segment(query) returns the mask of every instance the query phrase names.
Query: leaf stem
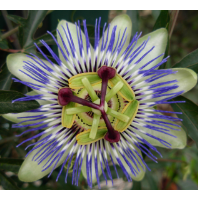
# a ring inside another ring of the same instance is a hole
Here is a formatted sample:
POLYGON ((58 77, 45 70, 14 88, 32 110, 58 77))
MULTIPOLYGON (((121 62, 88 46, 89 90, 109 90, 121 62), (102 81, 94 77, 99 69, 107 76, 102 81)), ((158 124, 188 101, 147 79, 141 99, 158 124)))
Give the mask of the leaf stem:
POLYGON ((18 49, 20 50, 12 49, 2 49, 0 48, 1 51, 9 52, 14 53, 20 52, 24 52, 24 49, 18 49))
POLYGON ((2 40, 17 32, 19 28, 20 27, 16 27, 7 32, 2 35, 1 38, 2 40))
POLYGON ((174 29, 178 16, 179 12, 179 10, 176 10, 175 13, 175 15, 174 15, 172 24, 169 35, 169 39, 170 39, 174 29))
MULTIPOLYGON (((187 163, 186 161, 182 161, 182 160, 174 160, 174 159, 157 159, 157 161, 159 161, 159 162, 187 163)), ((152 160, 148 160, 148 161, 152 161, 152 160)), ((147 161, 147 160, 146 160, 147 161)))

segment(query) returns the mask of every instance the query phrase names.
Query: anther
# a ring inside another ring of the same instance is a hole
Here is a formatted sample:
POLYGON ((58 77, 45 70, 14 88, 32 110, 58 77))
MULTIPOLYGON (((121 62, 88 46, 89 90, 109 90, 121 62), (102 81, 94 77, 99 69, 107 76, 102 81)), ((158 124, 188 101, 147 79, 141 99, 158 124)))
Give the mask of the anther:
POLYGON ((100 106, 94 103, 90 102, 86 100, 73 95, 73 93, 70 88, 63 88, 59 90, 58 95, 58 101, 61 106, 65 106, 66 105, 70 102, 74 102, 80 104, 84 106, 86 106, 96 109, 100 110, 100 106))

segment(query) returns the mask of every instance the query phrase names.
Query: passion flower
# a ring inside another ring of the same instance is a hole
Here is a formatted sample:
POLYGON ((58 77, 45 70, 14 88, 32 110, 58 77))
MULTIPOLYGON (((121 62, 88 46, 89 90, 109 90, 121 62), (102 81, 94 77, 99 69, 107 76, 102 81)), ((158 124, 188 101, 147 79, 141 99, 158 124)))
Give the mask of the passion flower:
POLYGON ((13 78, 14 82, 19 82, 33 89, 26 97, 17 99, 12 102, 19 101, 37 100, 40 104, 40 108, 22 113, 4 115, 5 118, 17 123, 12 126, 16 128, 29 127, 21 135, 35 130, 35 135, 21 142, 18 146, 27 142, 31 142, 27 148, 34 146, 29 151, 25 160, 21 167, 18 175, 20 180, 27 182, 33 182, 48 174, 50 176, 55 169, 60 166, 59 174, 57 176, 57 181, 65 166, 67 170, 65 178, 66 183, 68 174, 72 173, 72 184, 77 185, 81 171, 87 180, 89 187, 96 181, 100 189, 100 174, 102 174, 107 182, 107 177, 114 183, 109 165, 112 165, 117 173, 116 165, 120 167, 128 180, 141 180, 144 176, 146 169, 150 170, 143 158, 141 152, 157 163, 157 158, 153 153, 161 155, 155 146, 180 149, 186 146, 186 133, 178 123, 182 119, 161 114, 170 112, 155 109, 156 105, 182 102, 170 100, 175 97, 186 92, 195 86, 198 77, 191 69, 168 69, 158 70, 159 66, 166 62, 168 57, 163 58, 167 40, 167 30, 162 28, 140 38, 141 34, 136 33, 130 42, 132 25, 130 19, 127 15, 119 15, 108 26, 104 25, 100 40, 100 27, 101 19, 96 20, 94 49, 90 43, 85 19, 83 23, 84 33, 80 30, 80 22, 73 24, 63 20, 59 22, 57 29, 57 39, 49 32, 57 45, 59 52, 59 57, 55 54, 45 41, 40 41, 46 48, 54 59, 53 61, 35 44, 44 59, 32 54, 28 55, 22 54, 13 54, 8 56, 7 63, 10 72, 20 79, 13 78), (41 137, 35 143, 31 140, 41 137))

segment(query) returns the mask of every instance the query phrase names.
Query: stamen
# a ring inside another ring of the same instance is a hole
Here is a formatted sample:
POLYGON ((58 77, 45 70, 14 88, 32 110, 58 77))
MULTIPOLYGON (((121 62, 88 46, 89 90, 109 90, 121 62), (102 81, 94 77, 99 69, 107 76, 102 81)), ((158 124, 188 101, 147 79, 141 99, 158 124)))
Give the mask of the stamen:
POLYGON ((119 81, 106 95, 105 99, 107 103, 121 88, 122 88, 124 84, 124 83, 119 81))
POLYGON ((108 115, 112 115, 111 116, 116 118, 119 119, 119 120, 127 123, 128 122, 130 118, 126 115, 125 115, 122 113, 116 111, 110 108, 108 108, 107 113, 108 115))
POLYGON ((100 119, 100 115, 94 114, 93 121, 90 133, 89 138, 94 139, 96 136, 97 132, 100 119))
POLYGON ((93 101, 97 100, 98 98, 98 97, 95 92, 88 79, 86 77, 82 79, 82 82, 84 86, 92 100, 93 101))
POLYGON ((91 111, 91 108, 86 106, 80 106, 78 107, 70 108, 66 110, 66 112, 68 115, 72 114, 76 114, 80 113, 87 112, 91 111))

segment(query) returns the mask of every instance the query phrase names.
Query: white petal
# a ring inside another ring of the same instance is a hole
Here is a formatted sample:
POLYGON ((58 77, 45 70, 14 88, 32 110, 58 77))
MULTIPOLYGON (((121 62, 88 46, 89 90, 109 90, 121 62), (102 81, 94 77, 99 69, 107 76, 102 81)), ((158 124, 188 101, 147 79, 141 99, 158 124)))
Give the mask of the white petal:
MULTIPOLYGON (((92 168, 91 167, 92 171, 92 183, 96 183, 97 181, 96 173, 95 168, 95 160, 94 155, 94 151, 93 149, 92 156, 92 166, 91 164, 92 168)), ((83 175, 85 179, 87 179, 86 160, 86 154, 85 154, 82 165, 82 169, 81 170, 83 175)), ((102 173, 101 164, 100 166, 99 160, 97 161, 98 163, 98 172, 99 178, 102 173)), ((99 153, 97 150, 97 158, 98 160, 99 158, 99 153)), ((103 167, 104 169, 104 166, 103 167)))
MULTIPOLYGON (((161 126, 155 125, 149 123, 149 125, 156 126, 154 127, 159 127, 164 129, 168 129, 170 131, 165 131, 168 133, 174 136, 176 136, 176 138, 169 135, 165 134, 161 132, 156 131, 140 126, 138 126, 138 129, 140 129, 145 132, 163 140, 171 144, 170 148, 171 147, 173 149, 182 149, 186 146, 187 140, 186 133, 183 128, 184 127, 179 127, 166 124, 168 125, 166 126, 170 126, 175 129, 179 129, 180 130, 175 130, 161 126)), ((169 147, 167 147, 155 139, 152 138, 138 131, 139 130, 131 129, 139 135, 144 139, 150 143, 154 146, 157 146, 167 148, 169 147)), ((178 124, 178 122, 173 122, 168 120, 160 119, 153 119, 155 120, 162 121, 174 124, 178 124)), ((163 114, 159 113, 157 113, 161 115, 163 114)))
MULTIPOLYGON (((139 169, 139 171, 138 171, 136 166, 135 165, 131 160, 131 158, 130 160, 124 152, 123 152, 126 158, 134 169, 139 173, 135 175, 133 174, 132 173, 129 166, 128 166, 126 162, 122 156, 116 148, 118 156, 127 172, 133 180, 137 181, 141 181, 143 178, 144 177, 146 168, 139 156, 132 150, 133 153, 136 157, 143 167, 143 169, 140 165, 135 159, 134 157, 134 161, 135 160, 137 165, 139 169)), ((142 158, 142 156, 141 151, 133 144, 130 142, 132 147, 139 153, 142 158)), ((119 165, 114 154, 113 155, 113 150, 112 152, 112 156, 115 163, 115 164, 119 165)))
MULTIPOLYGON (((80 57, 81 57, 80 54, 78 40, 76 28, 76 25, 65 20, 61 20, 58 24, 57 29, 60 33, 69 53, 71 57, 73 57, 71 51, 71 49, 64 31, 64 28, 67 33, 69 39, 69 35, 67 29, 67 25, 65 24, 68 24, 68 27, 71 34, 72 38, 77 54, 77 60, 79 60, 83 65, 83 63, 80 57)), ((84 47, 85 61, 87 58, 86 41, 85 35, 84 34, 82 30, 80 30, 82 35, 83 47, 84 47)), ((59 44, 63 51, 66 55, 68 58, 68 56, 65 49, 61 39, 57 31, 57 40, 59 44)), ((58 48, 59 56, 59 57, 63 63, 67 66, 68 66, 68 63, 63 56, 60 50, 58 48)), ((93 60, 93 49, 90 43, 91 52, 92 56, 92 62, 93 60)))
MULTIPOLYGON (((178 72, 174 74, 170 74, 152 82, 153 83, 145 83, 145 87, 146 86, 159 83, 164 82, 175 80, 179 81, 178 82, 170 84, 167 85, 168 86, 175 84, 179 86, 178 88, 170 90, 170 91, 163 93, 165 94, 169 94, 178 92, 183 91, 182 95, 183 94, 187 92, 193 88, 197 83, 197 75, 193 70, 185 68, 174 68, 173 71, 177 71, 178 72)), ((147 100, 144 101, 148 102, 152 102, 161 100, 171 96, 171 95, 169 96, 165 96, 151 99, 147 100)), ((165 86, 160 86, 155 88, 158 88, 162 87, 166 88, 166 85, 165 86)), ((142 96, 138 98, 143 98, 146 96, 142 95, 142 96)))
MULTIPOLYGON (((147 40, 149 36, 150 38, 146 46, 142 52, 136 57, 128 67, 129 68, 138 60, 148 51, 154 46, 156 47, 136 65, 132 71, 134 71, 136 70, 150 61, 160 55, 165 52, 167 44, 168 34, 166 29, 165 28, 161 28, 144 36, 139 39, 134 49, 133 48, 133 52, 146 40, 147 40)), ((160 57, 145 67, 143 70, 145 70, 149 69, 159 63, 163 58, 163 56, 160 57)), ((132 73, 131 71, 130 73, 132 73)))
MULTIPOLYGON (((46 170, 42 172, 43 166, 50 158, 52 154, 47 157, 42 163, 38 165, 38 162, 34 161, 32 161, 33 156, 41 149, 39 148, 38 148, 35 150, 26 157, 19 171, 18 176, 21 181, 26 182, 33 182, 38 180, 42 178, 46 175, 50 173, 53 168, 54 164, 55 166, 56 161, 46 170)), ((56 168, 60 166, 65 160, 67 155, 71 148, 72 148, 73 144, 69 146, 67 150, 63 155, 59 161, 56 167, 56 168)), ((59 128, 62 128, 62 126, 60 126, 50 132, 42 136, 39 140, 50 134, 59 128)))
MULTIPOLYGON (((24 61, 31 61, 33 63, 42 70, 46 72, 46 73, 51 75, 52 74, 42 68, 41 66, 25 55, 26 54, 20 53, 14 53, 16 54, 11 54, 7 56, 7 66, 9 70, 12 74, 18 78, 23 81, 29 82, 40 85, 44 85, 43 84, 31 78, 27 75, 23 73, 20 71, 18 70, 21 70, 29 74, 23 67, 25 65, 24 61)), ((53 69, 53 66, 47 61, 42 59, 43 62, 52 69, 53 69)), ((32 76, 31 73, 30 75, 32 76)))
MULTIPOLYGON (((117 59, 119 59, 119 58, 124 51, 127 47, 129 44, 131 36, 132 30, 132 22, 130 18, 127 14, 122 14, 117 16, 111 21, 109 31, 109 35, 107 45, 108 46, 111 37, 112 29, 115 27, 113 26, 117 26, 115 37, 114 46, 115 48, 116 43, 117 43, 119 31, 120 31, 120 37, 119 39, 120 41, 125 30, 125 28, 127 28, 126 30, 125 37, 127 34, 127 39, 120 54, 117 59)), ((105 40, 107 35, 107 30, 106 29, 104 36, 105 34, 105 40)), ((100 45, 101 47, 102 41, 102 36, 101 34, 100 45)), ((108 27, 108 26, 109 25, 105 26, 108 27)))

